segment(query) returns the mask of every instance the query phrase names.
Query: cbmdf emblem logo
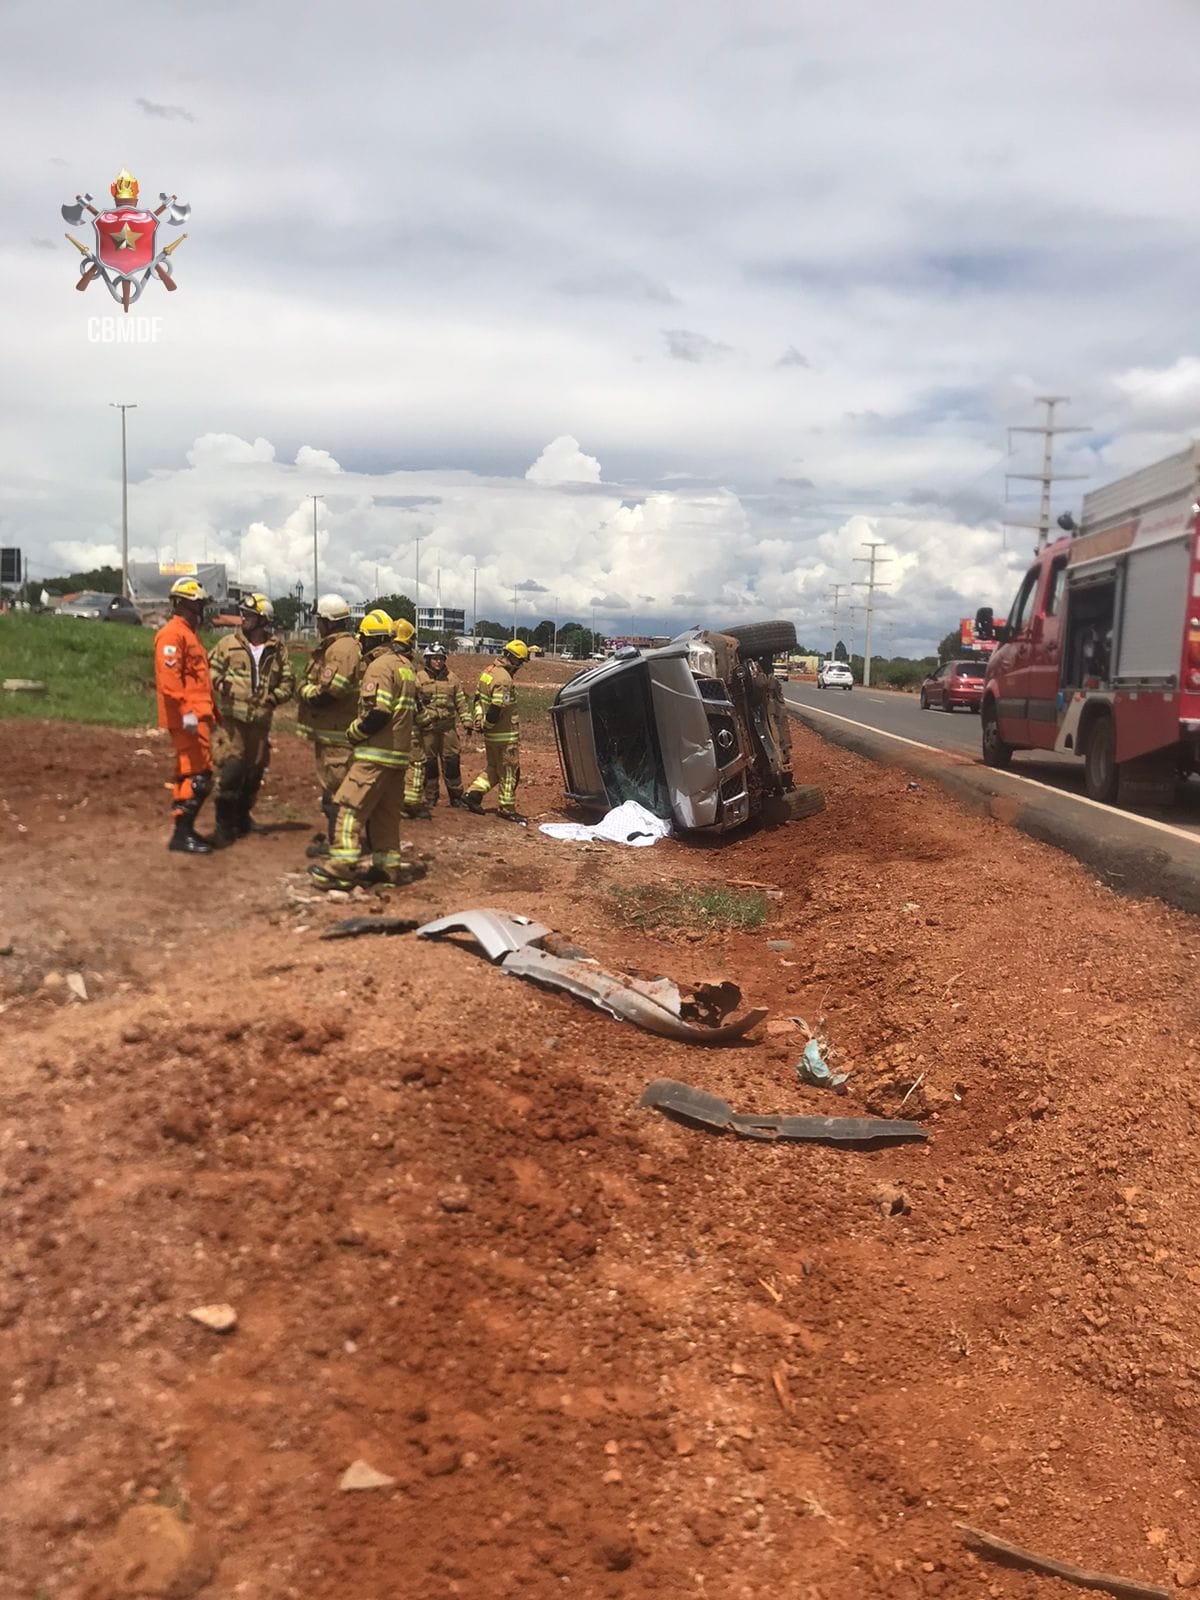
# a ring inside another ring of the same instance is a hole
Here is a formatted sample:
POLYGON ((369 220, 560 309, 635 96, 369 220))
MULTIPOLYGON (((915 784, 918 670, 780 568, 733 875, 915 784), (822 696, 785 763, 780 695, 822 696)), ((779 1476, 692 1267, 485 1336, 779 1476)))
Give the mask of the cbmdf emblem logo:
POLYGON ((98 277, 127 314, 152 277, 158 277, 168 291, 176 291, 171 256, 188 234, 182 233, 169 244, 161 244, 160 232, 165 227, 180 227, 190 216, 190 206, 177 201, 177 196, 159 192, 160 205, 152 211, 143 209, 138 204, 139 186, 137 179, 123 167, 110 187, 113 206, 101 211, 90 194, 76 195, 75 202, 61 206, 62 217, 77 228, 90 217, 94 238, 91 248, 69 233, 65 236, 81 254, 80 275, 75 287, 82 292, 98 277))

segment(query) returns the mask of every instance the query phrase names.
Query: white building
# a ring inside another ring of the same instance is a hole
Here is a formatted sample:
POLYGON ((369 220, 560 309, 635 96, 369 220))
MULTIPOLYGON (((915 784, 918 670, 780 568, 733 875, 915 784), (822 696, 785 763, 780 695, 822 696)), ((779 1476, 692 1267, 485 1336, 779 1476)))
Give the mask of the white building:
POLYGON ((418 634, 439 633, 448 632, 459 636, 465 632, 465 610, 438 606, 420 606, 417 611, 418 634))

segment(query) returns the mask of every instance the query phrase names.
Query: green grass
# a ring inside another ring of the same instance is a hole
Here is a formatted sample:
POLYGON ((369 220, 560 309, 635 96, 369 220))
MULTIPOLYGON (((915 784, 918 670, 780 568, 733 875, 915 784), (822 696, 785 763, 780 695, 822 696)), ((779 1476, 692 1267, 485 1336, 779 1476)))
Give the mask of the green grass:
POLYGON ((620 922, 644 932, 667 927, 710 929, 715 928, 747 929, 762 926, 767 919, 768 907, 765 895, 754 891, 739 891, 719 885, 677 888, 642 886, 627 888, 613 885, 610 890, 620 922))
POLYGON ((0 678, 30 678, 46 683, 48 693, 37 695, 0 693, 0 718, 56 719, 123 726, 144 726, 156 722, 153 659, 154 630, 66 617, 9 613, 0 617, 0 678))

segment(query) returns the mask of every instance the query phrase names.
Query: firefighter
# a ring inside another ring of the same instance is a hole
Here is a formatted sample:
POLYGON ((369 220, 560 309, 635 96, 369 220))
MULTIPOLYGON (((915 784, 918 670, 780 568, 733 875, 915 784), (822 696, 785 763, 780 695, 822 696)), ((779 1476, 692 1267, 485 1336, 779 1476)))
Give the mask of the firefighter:
POLYGON ((183 853, 208 854, 214 846, 195 832, 195 820, 212 787, 211 730, 217 716, 213 698, 208 659, 197 633, 209 595, 195 578, 179 578, 170 589, 172 617, 155 635, 154 652, 159 725, 168 731, 175 755, 172 789, 173 832, 167 849, 183 853))
POLYGON ((404 618, 398 618, 394 625, 394 649, 399 659, 413 674, 414 713, 412 725, 412 743, 406 777, 403 807, 403 816, 409 819, 431 819, 432 813, 422 796, 422 781, 424 754, 422 738, 423 730, 428 720, 428 714, 419 694, 418 684, 424 673, 416 667, 417 636, 414 626, 404 618))
POLYGON ((462 685, 450 669, 447 651, 441 643, 426 646, 423 653, 424 667, 416 679, 419 712, 424 714, 421 720, 421 760, 410 769, 406 802, 422 794, 427 808, 437 804, 439 795, 439 772, 443 777, 451 806, 464 806, 461 773, 461 749, 458 729, 460 721, 464 729, 472 728, 472 709, 462 685))
POLYGON ((240 601, 240 627, 217 642, 209 656, 214 696, 222 720, 213 735, 213 758, 217 775, 215 845, 225 846, 250 833, 253 827, 251 813, 269 761, 269 740, 274 710, 291 699, 295 691, 295 675, 287 649, 273 632, 273 607, 266 595, 255 593, 240 601))
POLYGON ((519 757, 519 718, 517 713, 514 676, 529 659, 529 648, 520 639, 514 639, 506 645, 498 658, 479 678, 474 707, 476 729, 483 732, 487 757, 487 769, 474 780, 465 796, 466 808, 478 814, 483 812, 482 799, 494 786, 499 786, 498 815, 505 820, 522 823, 527 820, 516 810, 515 801, 520 778, 519 757))
POLYGON ((356 713, 346 732, 351 757, 348 770, 334 797, 336 812, 328 863, 310 868, 310 877, 320 889, 349 887, 369 854, 369 881, 397 882, 401 862, 399 825, 402 812, 406 768, 410 763, 415 702, 415 678, 411 665, 394 651, 393 621, 387 613, 377 608, 366 615, 358 627, 364 661, 356 713))
POLYGON ((319 598, 316 609, 317 644, 310 657, 299 693, 297 733, 313 743, 317 777, 321 790, 321 807, 326 820, 326 837, 318 834, 309 849, 309 855, 326 855, 332 840, 336 809, 333 796, 349 770, 351 752, 346 730, 354 715, 363 666, 361 645, 351 628, 350 606, 340 595, 327 594, 319 598))

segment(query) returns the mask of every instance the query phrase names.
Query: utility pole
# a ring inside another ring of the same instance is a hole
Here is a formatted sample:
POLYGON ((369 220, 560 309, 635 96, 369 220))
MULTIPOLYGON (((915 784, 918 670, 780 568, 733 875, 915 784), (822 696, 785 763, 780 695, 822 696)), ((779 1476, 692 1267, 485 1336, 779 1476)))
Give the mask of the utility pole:
POLYGON ((1042 469, 1040 473, 1006 473, 1006 480, 1015 479, 1037 482, 1041 485, 1039 516, 1036 524, 1012 524, 1016 526, 1034 526, 1037 532, 1036 550, 1039 554, 1049 541, 1051 521, 1051 493, 1053 484, 1057 481, 1086 478, 1087 474, 1067 474, 1054 472, 1053 447, 1055 435, 1063 433, 1085 433, 1091 431, 1088 427, 1055 424, 1055 409, 1058 405, 1069 403, 1069 397, 1061 396, 1036 396, 1036 403, 1046 407, 1045 419, 1041 425, 1012 426, 1008 429, 1010 454, 1012 449, 1011 436, 1016 433, 1028 433, 1043 436, 1042 469))
POLYGON ((851 586, 847 583, 836 583, 830 586, 830 591, 833 597, 833 636, 830 654, 830 659, 834 657, 837 642, 839 615, 840 597, 843 592, 848 592, 851 586))
POLYGON ((872 628, 874 609, 874 595, 877 588, 886 588, 890 583, 876 579, 876 565, 890 562, 891 558, 877 556, 884 541, 862 541, 862 546, 868 550, 868 556, 854 559, 858 562, 869 565, 868 581, 857 583, 853 587, 866 588, 864 660, 863 681, 864 688, 870 686, 872 628))
POLYGON ((591 607, 591 652, 593 653, 597 650, 596 639, 596 606, 594 602, 591 607))
POLYGON ((419 643, 420 580, 420 555, 421 537, 416 537, 415 542, 415 558, 414 581, 415 594, 414 601, 414 619, 417 630, 415 637, 419 643))
POLYGON ((514 586, 512 598, 512 624, 510 636, 514 640, 517 636, 517 613, 518 597, 516 588, 514 586))
POLYGON ((473 593, 472 616, 472 638, 476 649, 478 646, 478 614, 477 589, 478 567, 473 565, 473 593))
POLYGON ((122 486, 122 596, 130 599, 130 591, 128 565, 128 488, 126 414, 128 410, 138 408, 136 403, 110 403, 110 407, 121 410, 122 486))
POLYGON ((318 513, 318 501, 323 500, 324 496, 316 494, 308 496, 313 502, 313 587, 312 602, 314 625, 315 629, 316 608, 319 597, 319 566, 317 521, 318 513))

